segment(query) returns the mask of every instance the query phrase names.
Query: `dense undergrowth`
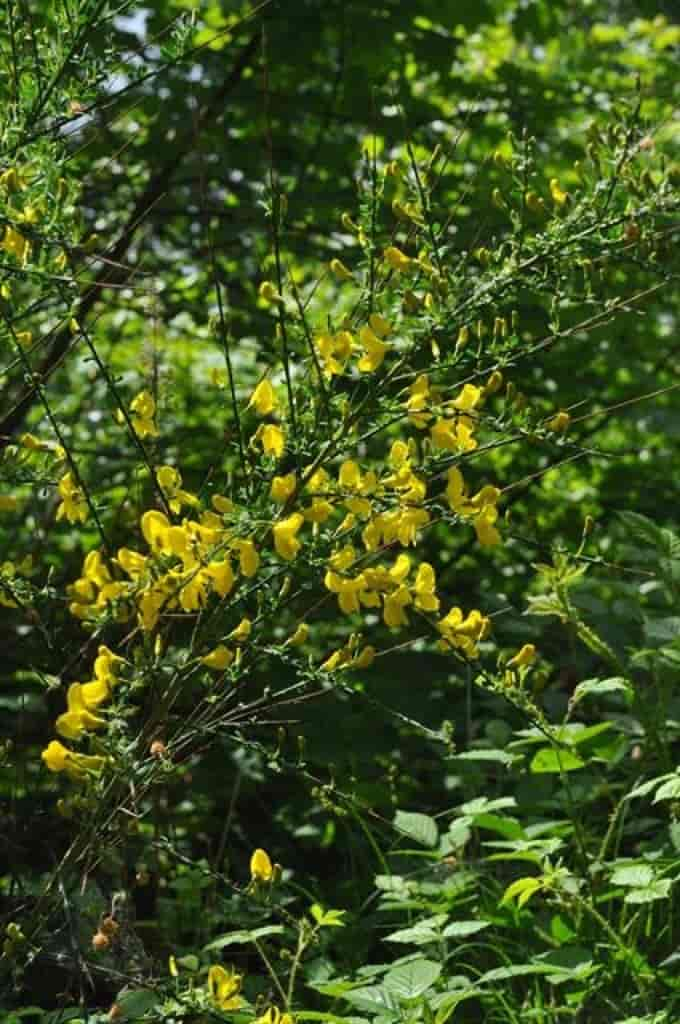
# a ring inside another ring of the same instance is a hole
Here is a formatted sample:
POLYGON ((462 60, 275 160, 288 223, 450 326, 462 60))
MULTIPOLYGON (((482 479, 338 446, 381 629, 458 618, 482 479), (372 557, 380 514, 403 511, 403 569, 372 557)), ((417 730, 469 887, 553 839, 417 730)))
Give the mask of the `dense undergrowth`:
MULTIPOLYGON (((440 17, 424 2, 392 42, 408 49, 398 82, 375 54, 373 112, 355 149, 340 158, 329 116, 329 165, 320 135, 304 157, 306 174, 331 198, 307 210, 277 119, 287 29, 276 10, 169 2, 129 26, 138 4, 51 3, 32 13, 8 0, 2 58, 0 329, 2 376, 0 567, 3 840, 0 1002, 8 1021, 306 1021, 444 1024, 457 1021, 671 1023, 678 1015, 676 881, 680 869, 679 536, 676 532, 678 220, 677 24, 621 5, 591 5, 584 15, 499 3, 440 17), (259 165, 226 184, 209 155, 218 57, 218 102, 262 75, 257 112, 232 133, 264 139, 259 165), (170 184, 181 156, 179 126, 159 114, 157 86, 172 106, 191 80, 206 92, 191 106, 198 181, 170 184), (224 235, 223 209, 248 220, 237 259, 224 235), (411 131, 405 85, 439 114, 411 131), (163 126, 161 169, 145 177, 145 161, 163 126), (157 206, 175 196, 181 208, 155 221, 157 206), (452 64, 437 49, 442 39, 456 40, 452 64), (135 56, 121 43, 137 33, 135 56)), ((369 61, 368 40, 354 39, 356 62, 369 61)))

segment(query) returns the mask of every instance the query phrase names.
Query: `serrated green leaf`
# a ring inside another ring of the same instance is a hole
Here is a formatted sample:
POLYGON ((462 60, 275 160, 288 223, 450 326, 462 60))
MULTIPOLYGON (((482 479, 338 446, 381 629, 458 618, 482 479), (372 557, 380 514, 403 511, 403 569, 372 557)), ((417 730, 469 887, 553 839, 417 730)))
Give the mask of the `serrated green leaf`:
POLYGON ((418 959, 394 968, 387 973, 383 981, 384 988, 393 995, 400 999, 413 999, 421 995, 431 987, 441 975, 442 965, 433 961, 422 959, 418 959))
POLYGON ((439 839, 439 832, 435 820, 427 815, 421 813, 398 810, 395 815, 394 822, 395 828, 404 835, 423 846, 430 848, 437 846, 439 839))
POLYGON ((620 885, 628 887, 642 887, 647 886, 654 880, 654 871, 649 865, 639 864, 634 864, 630 865, 624 865, 615 869, 612 874, 610 880, 613 885, 620 885))

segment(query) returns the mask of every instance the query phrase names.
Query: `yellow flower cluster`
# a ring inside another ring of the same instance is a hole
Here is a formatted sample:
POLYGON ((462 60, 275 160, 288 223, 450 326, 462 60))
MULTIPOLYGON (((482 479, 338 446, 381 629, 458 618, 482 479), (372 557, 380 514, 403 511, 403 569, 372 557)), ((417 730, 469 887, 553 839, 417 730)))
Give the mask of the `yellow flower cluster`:
MULTIPOLYGON (((73 682, 67 690, 67 710, 57 718, 55 725, 57 732, 66 739, 79 740, 84 733, 102 728, 106 723, 104 719, 95 713, 111 696, 118 679, 117 675, 118 667, 124 663, 124 659, 114 654, 108 647, 101 645, 94 663, 94 679, 84 684, 73 682)), ((104 757, 77 753, 64 746, 59 740, 52 740, 40 755, 51 772, 64 772, 74 780, 79 781, 99 772, 105 761, 104 757)))
MULTIPOLYGON (((268 422, 259 426, 251 439, 251 445, 260 445, 265 455, 279 459, 283 454, 285 446, 285 431, 276 423, 268 422)), ((265 378, 256 387, 252 394, 248 403, 248 408, 253 407, 258 415, 263 417, 272 415, 277 408, 278 402, 273 386, 269 380, 265 378)))
POLYGON ((474 496, 468 498, 467 489, 462 474, 456 466, 448 470, 448 480, 446 496, 452 510, 465 519, 471 522, 475 529, 479 543, 485 547, 497 546, 501 541, 501 536, 495 525, 498 518, 497 504, 501 494, 499 489, 491 485, 486 485, 474 496))
POLYGON ((369 316, 369 323, 359 328, 358 337, 345 328, 336 332, 323 332, 316 337, 315 344, 318 351, 325 376, 330 378, 344 374, 350 359, 354 354, 358 354, 357 369, 362 373, 373 373, 381 366, 390 347, 385 340, 390 334, 392 330, 391 324, 379 314, 374 313, 369 316))
POLYGON ((327 589, 336 594, 341 611, 346 614, 358 613, 363 608, 382 608, 383 620, 388 627, 397 628, 410 624, 405 609, 412 605, 416 609, 428 612, 437 612, 440 600, 436 597, 436 582, 434 568, 426 562, 420 563, 412 580, 407 582, 412 566, 411 558, 405 553, 400 554, 390 568, 382 566, 372 566, 364 568, 355 576, 349 575, 349 570, 356 560, 356 551, 350 544, 331 555, 324 582, 327 589))
MULTIPOLYGON (((162 612, 177 609, 190 613, 202 610, 212 593, 225 599, 236 585, 236 573, 251 579, 258 571, 260 558, 252 540, 237 535, 228 522, 233 507, 229 499, 215 495, 213 502, 214 511, 201 511, 196 518, 184 518, 180 525, 173 525, 166 515, 158 510, 148 510, 141 516, 141 530, 149 550, 148 554, 122 547, 108 566, 99 551, 90 552, 86 557, 82 575, 69 589, 71 613, 82 619, 96 618, 103 612, 113 611, 123 622, 136 610, 139 625, 147 632, 154 629, 162 612)), ((180 473, 171 467, 162 467, 156 475, 173 511, 179 511, 183 505, 199 506, 198 496, 182 490, 180 473)))
POLYGON ((410 422, 418 429, 423 430, 429 427, 432 449, 456 452, 472 451, 478 446, 474 434, 477 423, 475 412, 484 400, 485 390, 468 383, 464 385, 456 397, 448 401, 443 401, 438 390, 431 388, 427 374, 420 374, 409 388, 409 395, 405 403, 410 422))
POLYGON ((466 617, 459 607, 454 607, 449 612, 437 625, 441 637, 439 644, 441 650, 447 651, 453 648, 459 649, 469 658, 473 659, 478 657, 477 644, 488 636, 491 626, 489 618, 484 616, 477 610, 471 610, 466 617))

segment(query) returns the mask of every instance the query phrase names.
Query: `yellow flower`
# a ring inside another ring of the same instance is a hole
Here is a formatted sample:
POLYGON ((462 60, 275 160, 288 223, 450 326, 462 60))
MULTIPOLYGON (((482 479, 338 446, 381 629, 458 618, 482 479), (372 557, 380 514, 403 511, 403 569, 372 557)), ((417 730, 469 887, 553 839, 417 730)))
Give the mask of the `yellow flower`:
POLYGON ((383 619, 386 625, 391 628, 398 628, 409 625, 409 621, 404 609, 413 602, 408 589, 403 583, 391 594, 384 596, 383 619))
POLYGON ((552 199, 555 204, 560 207, 566 204, 569 198, 569 193, 564 191, 560 186, 558 179, 554 178, 550 180, 549 185, 552 199))
POLYGON ((142 533, 150 549, 155 553, 159 554, 169 551, 167 547, 166 536, 171 524, 163 512, 152 509, 146 511, 142 516, 140 521, 142 533))
POLYGON ((523 668, 532 664, 536 659, 537 653, 534 644, 524 644, 521 648, 507 663, 507 668, 523 668))
POLYGON ((242 1004, 239 994, 243 977, 232 970, 228 971, 220 965, 214 965, 209 968, 207 983, 210 998, 219 1009, 226 1010, 238 1009, 242 1004))
POLYGON ((272 413, 277 404, 276 397, 272 384, 268 379, 263 379, 256 387, 252 394, 248 403, 248 407, 254 406, 257 413, 261 416, 266 416, 272 413))
POLYGON ((467 501, 467 491, 462 474, 457 467, 453 467, 448 472, 448 483, 446 491, 446 496, 453 511, 459 512, 465 505, 467 501))
POLYGON ((213 586, 216 593, 221 597, 226 597, 231 591, 234 585, 235 580, 232 568, 229 559, 218 561, 213 561, 208 564, 205 571, 213 581, 213 586))
POLYGON ((81 737, 83 732, 104 727, 106 723, 104 719, 96 716, 90 712, 85 704, 80 683, 74 683, 69 686, 67 694, 68 711, 59 716, 56 721, 55 726, 58 733, 68 739, 77 739, 81 737))
POLYGON ((494 524, 498 518, 498 511, 494 504, 484 505, 480 512, 473 520, 473 525, 475 529, 479 543, 483 547, 488 547, 495 546, 501 543, 501 536, 494 524))
POLYGON ((428 563, 424 562, 419 565, 414 585, 415 599, 415 605, 418 609, 429 612, 435 612, 439 610, 440 602, 436 595, 436 580, 434 568, 428 563))
POLYGON ((563 410, 562 410, 550 419, 546 425, 548 429, 556 433, 565 433, 569 428, 571 419, 569 413, 563 410))
POLYGON ((295 471, 283 476, 274 476, 270 488, 270 494, 273 500, 284 505, 295 491, 297 483, 295 471))
POLYGON ((405 404, 408 411, 409 419, 417 429, 425 429, 432 415, 426 411, 428 400, 430 396, 429 380, 427 374, 420 374, 409 388, 409 397, 405 404))
POLYGON ((154 419, 156 412, 156 404, 154 398, 148 390, 143 390, 135 397, 131 403, 130 408, 133 414, 131 420, 133 427, 140 438, 158 436, 159 432, 155 423, 154 419))
POLYGON ((286 561, 290 561, 294 559, 301 548, 301 544, 296 535, 304 523, 304 518, 300 513, 295 513, 275 524, 273 528, 274 544, 277 554, 286 561))
POLYGON ((398 248, 393 246, 389 246, 384 250, 383 257, 386 263, 393 269, 399 271, 404 271, 408 269, 411 263, 411 259, 398 248))
POLYGON ((287 643, 293 646, 302 646, 307 640, 309 636, 309 628, 306 623, 301 623, 296 629, 292 635, 288 638, 287 643))
POLYGON ((364 669, 370 667, 374 661, 376 652, 374 647, 370 645, 366 645, 353 660, 350 666, 353 669, 364 669))
POLYGON ((29 433, 25 433, 20 436, 18 443, 23 447, 25 447, 31 450, 42 450, 47 447, 46 443, 41 441, 33 435, 29 433))
POLYGON ((26 265, 30 257, 31 249, 31 244, 22 234, 6 224, 5 231, 3 240, 0 244, 0 248, 4 249, 7 253, 14 256, 22 265, 26 265))
POLYGON ((483 396, 481 389, 468 383, 464 385, 459 395, 450 404, 455 408, 463 412, 470 412, 476 408, 483 396))
POLYGON ((251 880, 259 882, 271 882, 273 877, 273 866, 269 856, 264 849, 258 848, 253 852, 250 862, 250 866, 251 880))
POLYGON ((305 509, 303 513, 306 521, 316 523, 323 523, 331 516, 334 510, 333 506, 329 501, 317 498, 314 498, 310 506, 305 509))
POLYGON ((131 579, 135 580, 139 578, 146 568, 147 558, 134 550, 122 548, 118 550, 115 561, 131 579))
POLYGON ((391 324, 383 317, 379 314, 373 312, 369 317, 369 324, 371 328, 378 337, 382 339, 388 336, 391 331, 391 324))
POLYGON ((279 459, 283 454, 285 442, 285 435, 282 429, 278 425, 269 423, 262 428, 260 435, 263 450, 266 455, 273 455, 279 459))
POLYGON ((433 447, 455 452, 472 450, 477 447, 477 443, 473 436, 473 424, 469 417, 464 416, 454 419, 447 419, 439 418, 431 428, 431 439, 433 447))
POLYGON ((94 663, 94 672, 96 680, 112 688, 117 681, 116 672, 117 666, 125 663, 125 659, 116 655, 105 645, 100 645, 98 649, 98 655, 94 663))
POLYGON ((331 378, 335 375, 340 375, 344 372, 345 364, 353 349, 354 339, 349 331, 344 330, 332 334, 325 331, 315 339, 315 344, 320 354, 323 365, 325 376, 331 378))
POLYGON ((438 628, 443 637, 441 643, 444 650, 454 647, 461 649, 468 658, 478 658, 477 643, 486 637, 491 627, 490 620, 482 615, 478 610, 472 610, 465 618, 460 608, 454 607, 449 612, 438 624, 438 628))
POLYGON ((83 522, 87 519, 88 510, 84 494, 75 481, 72 472, 67 472, 59 482, 58 488, 62 501, 57 510, 56 517, 58 521, 65 517, 70 523, 83 522))
POLYGON ((365 354, 362 356, 357 365, 360 372, 373 372, 380 367, 390 347, 379 339, 379 338, 369 326, 363 326, 359 333, 359 339, 365 350, 365 354))
POLYGON ((284 1013, 282 1014, 276 1006, 272 1006, 253 1023, 255 1024, 295 1024, 295 1019, 292 1014, 284 1013))
POLYGON ((246 617, 242 619, 238 626, 229 634, 229 637, 238 643, 244 643, 249 638, 252 628, 251 620, 246 617))
POLYGON ((260 562, 260 558, 252 541, 250 540, 237 540, 233 546, 239 551, 239 564, 241 573, 248 578, 252 578, 257 573, 260 562))
POLYGON ((165 465, 158 468, 156 472, 156 479, 167 500, 172 513, 179 514, 183 505, 195 506, 199 504, 199 500, 197 496, 182 489, 182 478, 180 472, 174 467, 165 465))
POLYGON ((264 302, 268 304, 276 302, 283 302, 283 299, 276 289, 272 282, 268 281, 263 281, 260 285, 258 291, 259 296, 264 302))
POLYGON ((92 756, 76 753, 70 750, 58 741, 52 740, 42 752, 41 756, 48 769, 53 772, 59 772, 64 771, 70 777, 75 780, 83 779, 89 774, 98 772, 103 766, 106 758, 99 756, 92 756))
POLYGON ((342 261, 336 258, 330 261, 329 267, 333 274, 341 280, 353 280, 353 276, 350 270, 346 267, 342 261))
POLYGON ((227 648, 223 645, 219 645, 201 659, 202 663, 211 669, 218 671, 222 671, 230 665, 234 658, 234 654, 227 648))
MULTIPOLYGON (((183 576, 187 579, 179 593, 179 602, 182 609, 187 612, 199 611, 206 605, 209 593, 209 587, 214 577, 209 568, 198 570, 191 570, 183 576)), ((166 574, 168 584, 182 574, 166 574)), ((218 573, 218 579, 220 576, 221 569, 218 573)), ((214 587, 217 591, 217 582, 214 587)))
POLYGON ((220 515, 225 515, 234 511, 234 503, 229 499, 221 495, 214 495, 211 500, 213 506, 220 515))

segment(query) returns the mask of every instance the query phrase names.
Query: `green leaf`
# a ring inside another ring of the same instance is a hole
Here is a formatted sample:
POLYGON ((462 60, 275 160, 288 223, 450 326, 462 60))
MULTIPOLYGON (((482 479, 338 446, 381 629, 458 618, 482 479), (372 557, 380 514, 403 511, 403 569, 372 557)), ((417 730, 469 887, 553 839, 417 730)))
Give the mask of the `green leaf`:
POLYGON ((549 773, 557 773, 573 771, 583 767, 585 762, 579 757, 570 751, 562 749, 558 750, 553 747, 544 747, 537 751, 530 763, 530 770, 532 774, 549 773))
POLYGON ((310 911, 311 915, 320 927, 344 927, 345 923, 342 919, 346 911, 334 909, 325 910, 321 905, 316 903, 311 906, 310 911))
POLYGON ((515 808, 517 804, 515 797, 501 797, 494 799, 490 799, 486 797, 479 797, 462 805, 458 809, 461 813, 467 816, 474 816, 478 814, 511 808, 515 808))
POLYGON ((423 994, 436 982, 442 972, 442 965, 433 961, 423 959, 419 959, 398 966, 386 974, 383 983, 385 990, 400 999, 413 999, 423 994))
POLYGON ((415 945, 421 945, 438 940, 442 934, 442 928, 447 919, 447 914, 438 914, 421 921, 411 927, 393 932, 384 937, 385 941, 401 943, 411 943, 415 945))
POLYGON ((389 1010, 396 1014, 398 1006, 391 992, 380 986, 365 986, 344 992, 342 998, 359 1008, 373 1014, 382 1014, 389 1010))
POLYGON ((426 847, 431 848, 437 846, 439 839, 439 832, 435 820, 427 815, 416 812, 409 812, 397 810, 394 820, 395 828, 410 839, 426 847))
POLYGON ((449 760, 454 761, 489 762, 502 764, 507 767, 511 766, 517 759, 517 755, 514 755, 505 750, 491 749, 481 749, 477 750, 469 750, 453 755, 449 760))
POLYGON ((157 1007, 159 997, 156 993, 146 989, 136 989, 119 994, 116 1001, 121 1010, 123 1015, 122 1020, 132 1020, 143 1017, 157 1007))
POLYGON ((669 779, 679 778, 673 773, 670 773, 648 780, 634 788, 630 793, 626 795, 625 799, 630 800, 639 797, 648 795, 651 791, 661 783, 669 779))
POLYGON ((512 818, 504 818, 498 815, 492 814, 479 814, 473 819, 476 827, 497 833, 504 836, 509 839, 520 839, 525 838, 525 833, 518 821, 512 818))
POLYGON ((482 975, 479 979, 479 983, 484 983, 495 982, 512 978, 537 974, 549 974, 554 973, 554 967, 550 967, 542 964, 527 964, 522 964, 493 969, 482 975))
POLYGON ((660 801, 669 799, 674 800, 680 797, 680 776, 676 775, 660 786, 655 795, 652 803, 655 804, 660 801))
POLYGON ((654 880, 654 871, 650 866, 642 864, 635 864, 631 865, 626 865, 616 868, 612 874, 610 881, 614 885, 619 885, 631 887, 640 887, 647 886, 654 880))
POLYGON ((627 703, 631 703, 633 696, 633 690, 629 683, 622 677, 612 677, 603 680, 597 679, 585 680, 577 685, 571 698, 571 705, 575 704, 587 696, 603 697, 612 694, 621 694, 627 703))
POLYGON ((669 897, 672 883, 670 879, 657 879, 649 885, 643 888, 636 888, 627 893, 624 898, 624 903, 629 904, 644 904, 669 897))
POLYGON ((491 922, 483 921, 474 921, 456 921, 446 926, 442 935, 446 938, 464 938, 477 933, 489 927, 491 922))
POLYGON ((228 933, 218 938, 203 948, 205 952, 209 952, 222 949, 230 945, 251 943, 270 935, 281 934, 285 931, 283 925, 268 925, 250 931, 244 930, 228 933))
POLYGON ((516 880, 507 887, 502 898, 501 903, 506 903, 516 898, 518 907, 524 906, 532 896, 542 889, 543 885, 543 879, 531 876, 527 876, 516 880))
POLYGON ((296 1011, 295 1016, 296 1020, 322 1021, 328 1024, 369 1024, 365 1018, 351 1016, 340 1016, 332 1013, 319 1011, 296 1011))

